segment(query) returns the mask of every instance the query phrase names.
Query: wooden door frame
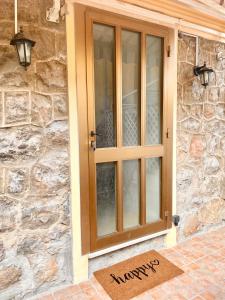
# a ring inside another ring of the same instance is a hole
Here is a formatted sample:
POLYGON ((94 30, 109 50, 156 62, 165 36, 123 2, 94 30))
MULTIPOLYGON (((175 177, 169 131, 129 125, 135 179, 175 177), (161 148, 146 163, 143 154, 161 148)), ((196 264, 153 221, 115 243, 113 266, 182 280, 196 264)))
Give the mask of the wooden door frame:
MULTIPOLYGON (((97 9, 77 4, 75 6, 75 27, 76 63, 77 83, 77 103, 79 128, 79 141, 80 163, 80 177, 81 213, 81 225, 82 253, 85 254, 90 252, 90 216, 89 187, 90 183, 89 178, 89 168, 88 164, 89 148, 87 114, 88 109, 87 106, 87 81, 92 79, 87 79, 86 66, 85 31, 86 13, 94 12, 103 14, 97 9)), ((170 212, 167 217, 167 227, 162 229, 170 228, 172 223, 172 141, 173 122, 172 113, 169 107, 165 108, 169 113, 169 119, 168 117, 166 127, 169 128, 170 135, 170 139, 164 140, 167 149, 165 159, 168 164, 165 169, 170 170, 170 174, 163 174, 164 178, 168 178, 167 188, 166 192, 171 200, 166 202, 166 210, 170 212)), ((118 15, 115 15, 130 22, 131 21, 137 22, 149 28, 149 23, 131 18, 118 15)), ((171 29, 158 25, 152 24, 154 33, 154 28, 164 30, 171 33, 171 29)), ((159 231, 159 225, 156 224, 151 232, 143 230, 143 235, 149 234, 156 231, 159 231)), ((170 74, 169 61, 166 69, 165 79, 166 78, 174 77, 170 74)), ((171 41, 167 41, 170 45, 170 51, 172 52, 174 47, 171 41)), ((133 239, 137 238, 137 233, 135 233, 130 237, 133 239)), ((107 13, 111 16, 114 14, 103 11, 103 13, 107 17, 107 13)), ((169 98, 170 96, 168 92, 164 97, 165 98, 169 98)), ((169 106, 169 100, 168 99, 164 102, 169 106)), ((164 91, 168 91, 168 87, 164 87, 164 91)), ((164 84, 167 85, 167 80, 164 80, 164 84)), ((104 248, 104 243, 99 246, 104 248)), ((164 127, 163 129, 164 135, 166 130, 164 127)), ((122 242, 119 238, 116 242, 122 242)))

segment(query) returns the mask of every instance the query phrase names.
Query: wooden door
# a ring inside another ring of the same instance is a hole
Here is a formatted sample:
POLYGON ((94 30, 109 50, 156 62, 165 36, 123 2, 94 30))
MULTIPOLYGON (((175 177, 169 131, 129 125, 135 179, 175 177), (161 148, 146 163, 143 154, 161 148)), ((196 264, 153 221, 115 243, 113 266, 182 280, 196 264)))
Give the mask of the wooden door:
POLYGON ((88 149, 89 173, 90 243, 91 251, 104 248, 171 227, 171 165, 171 145, 170 130, 171 118, 169 114, 167 96, 167 86, 169 46, 168 32, 167 28, 142 22, 97 10, 87 9, 85 22, 86 30, 87 95, 88 149))

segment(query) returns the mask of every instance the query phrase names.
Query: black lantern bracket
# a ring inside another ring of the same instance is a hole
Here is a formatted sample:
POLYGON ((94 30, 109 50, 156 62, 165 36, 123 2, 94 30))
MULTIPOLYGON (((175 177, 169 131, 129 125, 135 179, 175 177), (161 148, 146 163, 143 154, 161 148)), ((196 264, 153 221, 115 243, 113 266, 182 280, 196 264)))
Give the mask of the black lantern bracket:
POLYGON ((206 66, 206 62, 205 61, 203 66, 195 66, 193 72, 194 70, 194 75, 196 76, 200 76, 201 82, 201 83, 205 88, 207 87, 209 83, 209 79, 210 73, 214 72, 214 70, 213 69, 206 66))
POLYGON ((34 47, 35 43, 36 42, 26 38, 25 37, 23 33, 22 27, 20 27, 20 31, 14 35, 14 36, 10 42, 10 45, 12 45, 16 48, 20 65, 21 65, 26 69, 31 63, 31 49, 34 47))

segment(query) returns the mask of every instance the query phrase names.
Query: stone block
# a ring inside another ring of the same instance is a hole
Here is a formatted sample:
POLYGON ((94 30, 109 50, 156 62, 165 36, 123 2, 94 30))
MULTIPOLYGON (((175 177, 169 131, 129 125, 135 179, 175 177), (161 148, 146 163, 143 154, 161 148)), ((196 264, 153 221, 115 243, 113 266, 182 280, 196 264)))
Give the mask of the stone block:
POLYGON ((16 201, 13 199, 6 196, 0 196, 0 233, 14 230, 16 227, 16 218, 17 214, 16 205, 16 201))
POLYGON ((206 65, 209 66, 211 65, 211 53, 208 51, 201 48, 200 49, 198 59, 198 65, 200 66, 204 65, 205 61, 206 63, 206 65))
POLYGON ((1 92, 0 93, 0 129, 2 127, 3 123, 3 96, 1 92))
POLYGON ((193 182, 193 178, 195 174, 193 169, 188 166, 181 166, 183 167, 179 167, 177 171, 177 190, 180 192, 187 192, 187 189, 191 186, 193 182))
POLYGON ((33 268, 34 268, 34 278, 36 283, 38 287, 49 282, 54 281, 58 272, 58 265, 57 260, 55 256, 45 255, 40 255, 34 260, 35 259, 31 259, 31 263, 33 268))
POLYGON ((180 131, 178 132, 177 133, 177 149, 180 149, 186 152, 186 153, 189 152, 190 144, 191 134, 189 134, 184 131, 180 131))
POLYGON ((185 220, 184 227, 184 235, 187 236, 188 236, 195 233, 200 230, 200 227, 201 225, 199 220, 197 214, 194 213, 193 215, 189 215, 185 220))
POLYGON ((218 87, 222 87, 224 84, 224 72, 220 72, 218 71, 214 73, 216 78, 216 84, 218 87))
POLYGON ((215 117, 215 105, 211 104, 207 104, 207 102, 204 106, 204 116, 206 119, 210 119, 214 117, 215 117))
MULTIPOLYGON (((2 19, 0 16, 0 44, 5 45, 9 45, 9 42, 12 38, 14 34, 14 24, 13 22, 5 21, 1 21, 2 19)), ((13 48, 12 45, 11 47, 13 48)))
POLYGON ((31 181, 32 191, 40 194, 55 193, 59 193, 60 190, 64 188, 68 188, 69 182, 69 161, 68 154, 67 150, 63 149, 59 149, 55 150, 52 150, 46 153, 33 167, 31 173, 31 181))
POLYGON ((23 28, 26 33, 26 36, 32 40, 34 40, 36 43, 32 50, 32 59, 37 60, 43 60, 48 59, 52 57, 55 57, 56 53, 55 48, 55 32, 43 29, 42 27, 42 29, 38 26, 27 26, 23 28))
POLYGON ((43 206, 42 204, 36 203, 24 203, 22 207, 22 227, 25 229, 36 230, 37 228, 40 229, 46 229, 48 228, 55 223, 56 223, 59 217, 59 207, 55 205, 48 205, 43 206))
POLYGON ((220 51, 225 48, 224 47, 223 43, 222 43, 215 41, 202 38, 199 38, 199 48, 202 50, 200 51, 204 50, 209 52, 213 52, 211 53, 218 51, 220 51))
POLYGON ((34 88, 35 79, 34 70, 34 65, 29 66, 29 67, 25 73, 24 71, 24 67, 20 66, 18 61, 17 60, 16 56, 14 57, 15 61, 13 62, 11 67, 10 64, 5 64, 4 71, 5 72, 0 71, 4 75, 0 76, 0 86, 4 86, 4 88, 16 89, 19 88, 34 88), (14 70, 15 68, 16 66, 16 70, 14 70), (8 70, 6 69, 9 68, 8 70))
POLYGON ((3 241, 0 241, 0 263, 5 257, 5 249, 3 243, 3 241))
POLYGON ((12 92, 6 92, 5 95, 5 124, 7 125, 11 124, 28 123, 30 122, 30 106, 29 93, 27 92, 14 91, 12 92))
POLYGON ((31 110, 31 120, 32 124, 33 124, 44 127, 52 121, 52 101, 50 96, 37 93, 32 93, 31 96, 31 101, 32 105, 31 110))
MULTIPOLYGON (((0 86, 5 86, 4 82, 5 83, 8 85, 10 85, 11 84, 4 81, 4 76, 7 78, 7 74, 11 74, 12 78, 16 79, 16 78, 15 74, 13 77, 13 73, 17 70, 19 65, 16 51, 14 47, 10 45, 9 44, 9 39, 7 45, 1 45, 0 43, 0 75, 1 73, 0 80, 0 86), (3 76, 4 73, 5 75, 3 76)), ((16 83, 20 82, 17 75, 17 81, 13 81, 16 83)))
POLYGON ((178 82, 181 84, 183 84, 193 80, 194 79, 193 66, 194 65, 185 62, 182 62, 178 63, 178 82))
POLYGON ((222 199, 214 199, 204 204, 202 207, 199 212, 199 218, 200 222, 206 225, 209 224, 216 224, 222 222, 222 218, 223 220, 225 217, 225 201, 222 199))
POLYGON ((205 158, 204 156, 203 164, 204 170, 207 175, 211 175, 215 174, 219 171, 220 167, 220 163, 219 159, 215 156, 206 156, 205 158))
POLYGON ((9 0, 5 1, 1 1, 0 10, 0 20, 13 20, 14 18, 14 1, 12 0, 9 0))
POLYGON ((203 116, 203 105, 201 104, 192 104, 190 108, 190 115, 193 117, 197 119, 201 119, 203 116))
POLYGON ((183 36, 182 39, 178 39, 178 61, 185 62, 186 62, 187 54, 187 50, 188 46, 187 45, 186 40, 183 36))
POLYGON ((220 138, 216 135, 207 135, 207 149, 208 153, 212 155, 214 154, 214 155, 219 152, 220 146, 220 138))
POLYGON ((187 118, 188 116, 189 118, 190 112, 190 105, 186 105, 178 104, 177 107, 177 120, 180 121, 181 121, 187 118))
POLYGON ((215 109, 216 113, 216 116, 224 120, 225 120, 225 103, 221 103, 217 104, 215 109))
POLYGON ((68 122, 66 121, 54 121, 54 122, 50 124, 46 129, 45 127, 45 134, 48 147, 51 148, 55 146, 64 146, 68 145, 69 138, 68 129, 68 122))
POLYGON ((209 90, 209 95, 208 100, 212 102, 217 102, 219 100, 219 96, 220 90, 218 87, 211 87, 209 90))
POLYGON ((5 178, 5 169, 4 168, 0 168, 0 194, 3 194, 4 192, 5 178))
POLYGON ((205 195, 214 196, 219 196, 220 192, 220 188, 219 190, 220 184, 220 177, 212 176, 209 176, 205 177, 200 188, 200 190, 201 194, 205 195))
POLYGON ((68 117, 68 108, 67 100, 68 102, 67 95, 65 94, 57 94, 52 96, 53 106, 54 119, 57 120, 64 119, 64 118, 68 117))
POLYGON ((182 61, 183 60, 188 62, 194 65, 195 63, 196 50, 195 52, 196 44, 196 38, 184 35, 183 35, 182 40, 179 40, 179 44, 178 51, 179 55, 178 56, 178 60, 182 61))
POLYGON ((220 121, 214 118, 214 119, 211 120, 203 123, 203 131, 206 133, 215 133, 219 134, 220 125, 220 121))
POLYGON ((194 79, 196 80, 190 81, 188 82, 183 85, 183 103, 186 104, 201 103, 204 101, 206 94, 206 92, 204 88, 200 83, 199 79, 194 79))
POLYGON ((211 68, 212 66, 213 70, 218 71, 222 71, 224 68, 224 60, 218 60, 217 57, 217 53, 213 54, 211 54, 211 68))
POLYGON ((37 63, 36 82, 37 87, 38 91, 42 92, 61 92, 66 91, 67 84, 67 80, 66 65, 58 61, 54 60, 50 61, 37 63))
POLYGON ((67 50, 66 46, 67 46, 66 40, 66 36, 65 33, 56 33, 56 48, 57 58, 62 61, 66 62, 67 50))
POLYGON ((35 0, 27 0, 25 1, 20 1, 18 9, 18 20, 28 23, 33 24, 38 24, 40 11, 39 1, 35 0))
POLYGON ((225 177, 224 175, 221 181, 220 188, 220 196, 224 201, 225 199, 225 177))
POLYGON ((22 270, 16 266, 12 265, 11 266, 3 267, 0 268, 0 291, 5 289, 19 281, 22 275, 22 270))
POLYGON ((225 137, 221 139, 220 148, 221 146, 222 155, 225 156, 225 137))
POLYGON ((188 131, 193 132, 199 132, 201 128, 201 124, 200 121, 197 120, 191 117, 181 122, 181 128, 188 131))
POLYGON ((190 151, 190 156, 196 158, 201 158, 203 156, 205 148, 205 140, 203 136, 199 135, 193 135, 192 140, 191 138, 190 151))
POLYGON ((1 142, 0 145, 0 161, 3 163, 10 163, 14 164, 15 162, 36 161, 42 150, 43 144, 43 138, 41 129, 34 126, 22 126, 15 128, 8 128, 0 129, 1 142))
POLYGON ((27 234, 26 236, 19 239, 18 238, 17 247, 17 254, 26 256, 28 255, 32 255, 39 252, 43 252, 46 250, 45 243, 41 240, 45 238, 39 234, 41 233, 35 235, 35 234, 31 233, 33 234, 27 234))
POLYGON ((6 171, 6 189, 7 193, 8 193, 15 196, 18 195, 25 193, 28 189, 29 185, 29 169, 27 168, 14 168, 6 171))

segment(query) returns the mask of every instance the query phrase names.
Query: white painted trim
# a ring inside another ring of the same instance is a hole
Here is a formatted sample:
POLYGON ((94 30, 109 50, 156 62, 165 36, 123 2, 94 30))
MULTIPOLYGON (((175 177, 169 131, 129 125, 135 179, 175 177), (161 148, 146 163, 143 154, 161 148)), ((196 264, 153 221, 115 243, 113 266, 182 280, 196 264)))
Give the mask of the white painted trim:
POLYGON ((200 36, 206 37, 207 34, 209 39, 213 37, 213 39, 218 40, 222 39, 224 43, 225 37, 225 33, 199 25, 188 22, 180 18, 171 17, 164 14, 153 11, 127 3, 121 2, 117 0, 65 0, 69 3, 77 3, 100 9, 127 16, 149 22, 157 24, 166 26, 172 28, 178 28, 178 30, 189 32, 195 31, 200 36))
POLYGON ((68 83, 68 100, 69 114, 70 154, 70 170, 71 192, 71 207, 72 229, 72 251, 73 279, 73 283, 78 283, 88 279, 88 255, 82 255, 81 236, 81 219, 80 196, 80 190, 79 147, 78 121, 77 110, 76 76, 75 49, 75 20, 74 5, 70 3, 67 7, 68 13, 66 16, 66 29, 67 57, 68 83))
POLYGON ((117 250, 143 242, 154 238, 157 237, 168 234, 170 230, 171 229, 168 229, 166 230, 152 234, 133 240, 117 245, 101 250, 94 252, 89 254, 88 257, 90 259, 101 256, 103 255, 117 250))

